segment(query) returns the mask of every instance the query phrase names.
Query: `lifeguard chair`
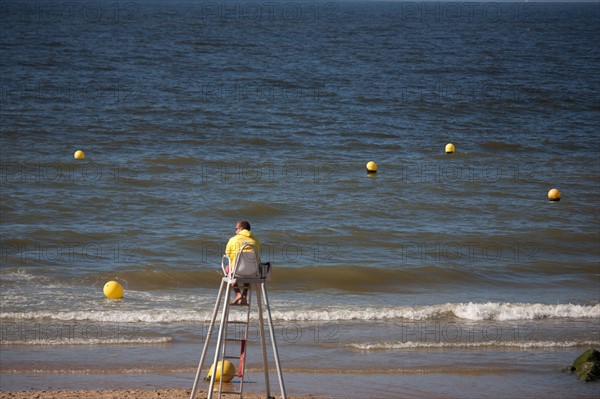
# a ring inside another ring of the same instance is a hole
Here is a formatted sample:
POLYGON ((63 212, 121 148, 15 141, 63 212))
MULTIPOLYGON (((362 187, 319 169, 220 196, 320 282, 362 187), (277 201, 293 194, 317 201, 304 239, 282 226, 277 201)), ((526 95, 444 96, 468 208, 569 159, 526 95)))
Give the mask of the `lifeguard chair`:
POLYGON ((266 313, 273 353, 282 399, 286 399, 286 395, 276 342, 266 287, 266 282, 271 280, 271 263, 261 263, 255 247, 245 242, 241 249, 237 252, 234 265, 231 265, 228 257, 224 254, 221 265, 224 274, 220 287, 190 396, 190 399, 194 399, 202 371, 221 302, 223 305, 212 369, 208 391, 208 399, 212 399, 213 393, 217 392, 220 399, 222 394, 234 394, 243 399, 243 392, 248 331, 249 327, 252 303, 252 291, 256 290, 256 305, 258 313, 259 331, 261 345, 263 369, 267 399, 272 399, 270 389, 266 342, 265 337, 263 312, 266 308, 266 313), (236 283, 240 289, 248 290, 246 303, 230 304, 230 295, 232 288, 236 283), (238 360, 237 374, 226 374, 225 360, 238 360), (233 308, 241 310, 246 313, 236 317, 243 320, 230 320, 231 312, 233 308), (232 336, 229 327, 237 325, 242 327, 242 335, 232 336), (230 352, 235 343, 239 344, 239 354, 230 352), (224 384, 224 380, 229 380, 238 376, 237 387, 235 382, 224 384), (218 389, 215 389, 215 384, 219 373, 218 389), (219 364, 223 366, 218 374, 219 364))

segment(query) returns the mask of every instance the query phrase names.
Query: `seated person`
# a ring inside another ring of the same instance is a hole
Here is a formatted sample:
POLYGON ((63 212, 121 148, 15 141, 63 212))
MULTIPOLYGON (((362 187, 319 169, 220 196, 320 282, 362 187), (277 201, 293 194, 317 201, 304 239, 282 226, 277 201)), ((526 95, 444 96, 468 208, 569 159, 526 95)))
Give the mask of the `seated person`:
MULTIPOLYGON (((242 220, 237 222, 236 225, 235 236, 230 238, 226 246, 225 253, 229 258, 231 266, 235 265, 235 259, 236 255, 245 244, 253 245, 257 253, 260 253, 260 242, 258 238, 253 235, 249 221, 242 220)), ((235 283, 234 287, 235 297, 232 304, 247 304, 247 295, 248 289, 244 288, 243 294, 235 283)), ((249 285, 245 284, 245 288, 249 285)))

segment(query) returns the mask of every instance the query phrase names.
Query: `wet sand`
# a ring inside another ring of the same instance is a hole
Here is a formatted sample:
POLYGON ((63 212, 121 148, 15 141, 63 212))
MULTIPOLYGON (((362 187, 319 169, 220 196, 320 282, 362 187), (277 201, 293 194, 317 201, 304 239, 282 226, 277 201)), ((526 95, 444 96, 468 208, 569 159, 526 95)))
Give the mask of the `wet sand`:
MULTIPOLYGON (((190 397, 191 389, 158 389, 154 390, 132 389, 124 389, 122 390, 37 390, 11 392, 0 392, 0 399, 70 399, 83 398, 106 399, 154 399, 158 398, 163 399, 185 399, 190 397)), ((249 399, 265 399, 265 394, 249 393, 244 393, 244 398, 249 399)), ((288 396, 289 399, 326 399, 322 396, 288 396)), ((195 399, 203 399, 207 397, 207 392, 200 391, 196 393, 195 399)), ((239 398, 239 395, 223 395, 224 398, 239 398)), ((280 398, 280 395, 271 393, 276 398, 280 398)))

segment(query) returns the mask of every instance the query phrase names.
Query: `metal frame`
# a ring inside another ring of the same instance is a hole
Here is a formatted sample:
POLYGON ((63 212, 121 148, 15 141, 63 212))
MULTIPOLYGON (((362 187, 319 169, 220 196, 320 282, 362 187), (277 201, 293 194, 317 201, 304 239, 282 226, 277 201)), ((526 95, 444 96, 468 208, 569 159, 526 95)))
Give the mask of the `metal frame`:
MULTIPOLYGON (((189 399, 194 399, 203 368, 218 312, 222 301, 223 307, 213 362, 213 377, 216 375, 216 369, 219 361, 225 361, 226 339, 229 317, 231 285, 235 283, 242 284, 249 284, 248 290, 251 296, 252 289, 256 289, 256 304, 258 312, 259 327, 263 367, 267 399, 271 399, 267 353, 264 328, 263 305, 266 310, 266 314, 280 389, 282 399, 287 399, 273 325, 270 307, 266 288, 265 279, 257 278, 234 278, 226 275, 222 280, 200 359, 191 393, 189 399)), ((223 378, 220 379, 218 390, 218 399, 223 393, 236 394, 243 398, 243 384, 246 370, 242 370, 242 376, 240 382, 240 391, 223 392, 223 378)), ((208 392, 208 399, 212 399, 215 386, 215 379, 211 377, 208 392)), ((251 306, 251 301, 248 301, 248 308, 247 321, 249 322, 251 306)), ((247 323, 245 336, 247 336, 247 323)))

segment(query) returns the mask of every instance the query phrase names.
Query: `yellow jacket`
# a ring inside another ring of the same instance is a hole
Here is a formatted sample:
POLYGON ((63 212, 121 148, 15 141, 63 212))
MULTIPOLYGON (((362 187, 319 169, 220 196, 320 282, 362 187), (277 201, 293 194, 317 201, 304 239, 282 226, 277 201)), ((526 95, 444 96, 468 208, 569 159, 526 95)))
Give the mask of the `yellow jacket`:
POLYGON ((225 253, 229 258, 232 266, 235 264, 235 256, 246 242, 247 243, 253 245, 258 255, 260 255, 260 243, 259 239, 252 234, 253 233, 245 228, 238 233, 234 236, 230 238, 226 246, 225 253))

